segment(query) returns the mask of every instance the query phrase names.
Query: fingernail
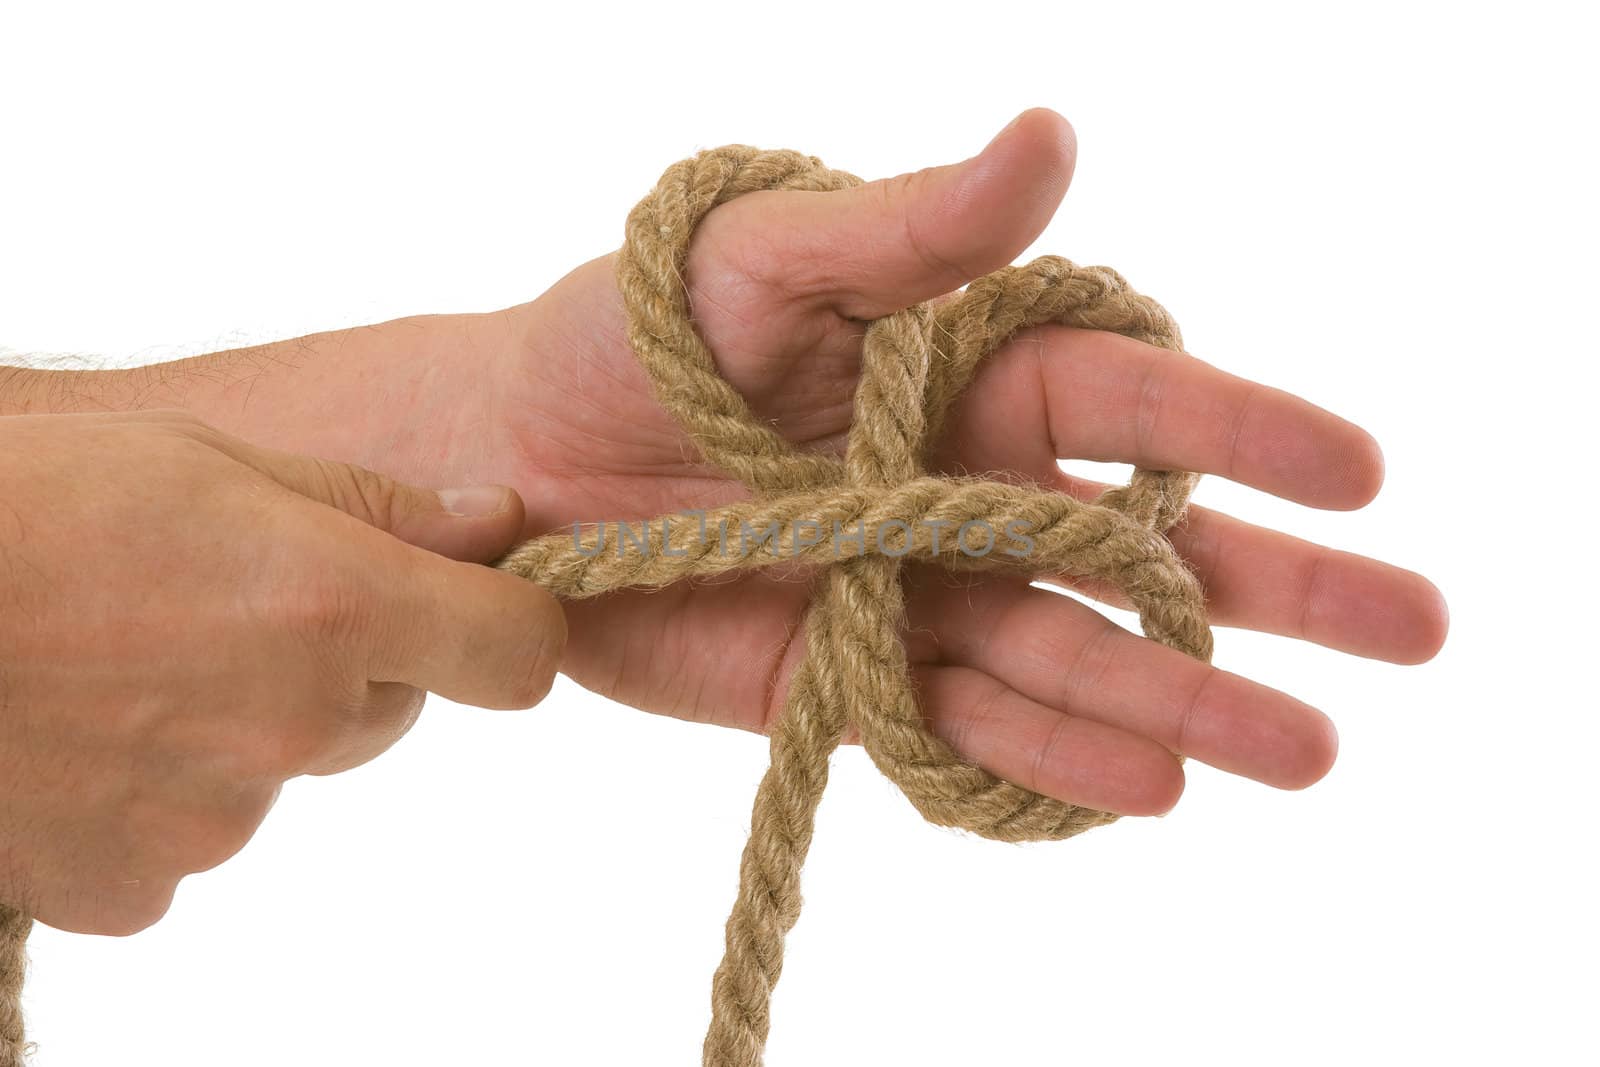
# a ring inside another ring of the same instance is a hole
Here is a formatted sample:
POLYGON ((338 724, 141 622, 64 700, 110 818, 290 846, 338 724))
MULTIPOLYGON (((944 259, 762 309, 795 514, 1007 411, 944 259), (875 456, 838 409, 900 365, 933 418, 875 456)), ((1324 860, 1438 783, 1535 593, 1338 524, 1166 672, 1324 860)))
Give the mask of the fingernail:
POLYGON ((505 487, 490 485, 481 485, 461 488, 442 489, 436 492, 445 513, 466 517, 488 517, 506 510, 509 503, 510 491, 505 487))

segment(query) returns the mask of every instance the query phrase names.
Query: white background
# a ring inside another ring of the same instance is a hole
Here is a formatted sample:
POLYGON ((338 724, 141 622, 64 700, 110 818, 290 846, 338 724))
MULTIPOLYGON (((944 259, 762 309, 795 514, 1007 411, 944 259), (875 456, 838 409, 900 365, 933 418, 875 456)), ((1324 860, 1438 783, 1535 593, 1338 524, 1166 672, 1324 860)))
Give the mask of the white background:
MULTIPOLYGON (((1065 207, 1036 249, 1114 265, 1175 312, 1196 355, 1310 397, 1374 431, 1390 463, 1386 490, 1366 512, 1322 515, 1209 479, 1199 501, 1425 572, 1450 599, 1454 632, 1434 663, 1403 669, 1244 632, 1221 632, 1216 661, 1328 709, 1343 731, 1340 765, 1312 791, 1284 794, 1195 766, 1178 811, 1049 846, 1006 847, 926 827, 857 751, 838 755, 775 1008, 770 1064, 1595 1062, 1594 677, 1595 99, 1591 31, 1555 6, 1213 5, 921 4, 891 13, 868 4, 605 5, 35 4, 5 3, 0 21, 0 342, 19 353, 72 352, 145 360, 419 312, 486 309, 530 299, 572 266, 615 245, 624 213, 670 161, 729 140, 801 149, 868 177, 965 157, 1024 106, 1054 106, 1077 125, 1080 165, 1065 207)), ((186 882, 164 923, 124 941, 37 931, 27 1003, 39 1066, 696 1063, 751 796, 766 756, 761 739, 642 715, 562 684, 535 712, 491 713, 439 703, 387 758, 337 779, 293 781, 256 841, 229 865, 186 882)))

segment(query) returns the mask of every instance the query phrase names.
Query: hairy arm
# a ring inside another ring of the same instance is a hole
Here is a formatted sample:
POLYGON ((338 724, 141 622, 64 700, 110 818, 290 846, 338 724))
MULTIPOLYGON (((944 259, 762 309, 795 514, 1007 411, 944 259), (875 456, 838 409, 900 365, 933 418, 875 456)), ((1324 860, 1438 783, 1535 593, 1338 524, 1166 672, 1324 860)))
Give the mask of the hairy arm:
POLYGON ((386 474, 441 484, 463 484, 488 465, 488 435, 462 433, 457 427, 487 424, 489 410, 463 420, 463 408, 492 403, 490 362, 520 341, 525 327, 521 308, 499 313, 417 316, 138 367, 115 369, 55 369, 28 365, 0 367, 0 415, 182 410, 221 430, 262 445, 358 464, 386 474), (462 364, 484 364, 482 376, 460 373, 462 364), (463 390, 463 383, 477 382, 486 387, 463 390))

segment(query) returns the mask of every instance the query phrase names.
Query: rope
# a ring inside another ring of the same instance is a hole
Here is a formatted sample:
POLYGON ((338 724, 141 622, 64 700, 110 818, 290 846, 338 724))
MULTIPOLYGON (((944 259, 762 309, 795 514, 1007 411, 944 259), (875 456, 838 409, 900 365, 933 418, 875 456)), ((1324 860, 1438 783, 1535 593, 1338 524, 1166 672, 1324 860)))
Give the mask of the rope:
POLYGON ((693 230, 711 209, 747 192, 771 189, 838 190, 859 181, 798 153, 735 146, 709 151, 673 166, 630 215, 617 273, 633 346, 663 407, 680 423, 706 460, 744 482, 754 498, 687 521, 646 523, 627 552, 605 548, 604 529, 543 537, 520 546, 497 565, 571 598, 798 560, 823 566, 805 622, 806 649, 770 739, 771 764, 758 788, 721 962, 712 982, 712 1018, 702 1053, 705 1067, 752 1067, 760 1062, 770 1026, 770 997, 782 969, 784 941, 801 909, 800 876, 833 751, 852 725, 872 759, 927 820, 1005 841, 1062 839, 1116 818, 1032 793, 975 767, 927 730, 915 700, 899 631, 903 618, 901 559, 939 559, 944 565, 1095 578, 1117 585, 1137 607, 1147 636, 1204 661, 1212 652, 1202 590, 1162 534, 1182 516, 1195 475, 1137 470, 1130 483, 1086 504, 1059 493, 989 481, 930 477, 921 466, 928 445, 983 358, 1019 330, 1046 322, 1114 331, 1169 349, 1180 348, 1178 329, 1159 304, 1133 292, 1117 272, 1046 257, 982 277, 937 311, 921 305, 873 321, 866 328, 861 375, 844 460, 797 450, 751 413, 741 396, 718 375, 710 352, 693 327, 683 278, 693 230), (747 528, 771 534, 731 551, 720 531, 747 528), (1026 530, 1030 551, 988 545, 988 536, 1026 530))
POLYGON ((16 910, 0 903, 0 1067, 23 1067, 24 1056, 27 1051, 20 1000, 25 970, 25 944, 32 925, 31 919, 16 910))

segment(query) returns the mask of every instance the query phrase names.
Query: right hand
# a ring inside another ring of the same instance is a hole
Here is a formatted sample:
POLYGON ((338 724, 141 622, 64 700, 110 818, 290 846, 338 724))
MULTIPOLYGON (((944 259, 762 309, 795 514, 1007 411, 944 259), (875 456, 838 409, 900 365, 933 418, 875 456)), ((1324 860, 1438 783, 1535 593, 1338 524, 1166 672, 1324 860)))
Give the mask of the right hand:
POLYGON ((488 487, 441 493, 401 485, 360 468, 256 448, 178 413, 0 417, 0 837, 0 899, 53 927, 79 932, 127 935, 163 916, 181 877, 222 863, 249 840, 289 777, 350 769, 387 749, 413 724, 427 690, 464 703, 497 708, 530 708, 548 692, 566 637, 562 608, 540 587, 467 561, 492 561, 519 538, 525 517, 521 500, 511 489, 488 487))

